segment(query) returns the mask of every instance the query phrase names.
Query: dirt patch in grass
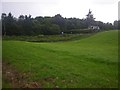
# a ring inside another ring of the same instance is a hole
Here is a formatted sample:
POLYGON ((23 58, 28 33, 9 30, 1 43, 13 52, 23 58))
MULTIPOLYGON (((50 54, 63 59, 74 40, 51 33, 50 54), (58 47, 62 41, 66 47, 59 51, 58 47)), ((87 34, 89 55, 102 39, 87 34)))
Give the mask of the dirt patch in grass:
MULTIPOLYGON (((29 75, 31 74, 27 73, 22 73, 18 72, 15 68, 8 63, 2 62, 2 76, 3 80, 5 80, 10 84, 10 88, 41 88, 41 84, 36 82, 32 82, 28 81, 29 75)), ((2 88, 8 88, 6 87, 2 86, 4 87, 2 88)))
MULTIPOLYGON (((30 79, 31 73, 25 73, 19 72, 15 69, 16 68, 11 65, 11 64, 4 62, 2 62, 2 78, 3 86, 1 87, 6 88, 44 88, 48 86, 46 86, 49 82, 50 87, 55 88, 59 88, 59 87, 56 83, 58 79, 58 77, 54 78, 56 77, 47 77, 42 79, 38 81, 31 81, 30 79)), ((60 81, 65 84, 65 80, 60 81)))

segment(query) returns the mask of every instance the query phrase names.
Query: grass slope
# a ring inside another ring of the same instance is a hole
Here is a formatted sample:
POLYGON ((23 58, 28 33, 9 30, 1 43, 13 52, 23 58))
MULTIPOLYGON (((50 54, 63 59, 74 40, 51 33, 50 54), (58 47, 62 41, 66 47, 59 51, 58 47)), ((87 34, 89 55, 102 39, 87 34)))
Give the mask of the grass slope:
POLYGON ((117 87, 118 79, 118 60, 118 32, 119 31, 115 30, 114 31, 102 32, 88 38, 83 39, 79 40, 66 42, 46 43, 37 43, 21 41, 3 41, 3 60, 8 63, 9 63, 16 68, 19 72, 30 73, 31 73, 28 79, 27 77, 26 80, 31 81, 36 81, 41 84, 42 87, 59 87, 63 88, 68 87, 75 87, 84 88, 89 87, 95 88, 95 87, 99 88, 104 87, 117 87))

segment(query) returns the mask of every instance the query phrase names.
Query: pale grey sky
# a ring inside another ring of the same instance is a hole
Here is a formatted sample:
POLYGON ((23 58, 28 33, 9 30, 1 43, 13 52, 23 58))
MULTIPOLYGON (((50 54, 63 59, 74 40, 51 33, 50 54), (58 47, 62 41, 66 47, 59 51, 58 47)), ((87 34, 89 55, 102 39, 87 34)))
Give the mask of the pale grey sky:
POLYGON ((120 2, 119 0, 118 9, 118 20, 120 20, 120 2))
POLYGON ((93 14, 96 19, 96 20, 105 22, 109 22, 113 23, 114 20, 118 20, 118 1, 120 0, 3 0, 1 1, 2 5, 2 12, 7 13, 11 12, 15 17, 17 17, 22 14, 25 15, 32 15, 32 17, 41 16, 53 16, 57 14, 61 14, 64 17, 71 18, 69 17, 73 17, 80 18, 81 19, 86 17, 86 13, 87 14, 89 9, 91 9, 93 14))

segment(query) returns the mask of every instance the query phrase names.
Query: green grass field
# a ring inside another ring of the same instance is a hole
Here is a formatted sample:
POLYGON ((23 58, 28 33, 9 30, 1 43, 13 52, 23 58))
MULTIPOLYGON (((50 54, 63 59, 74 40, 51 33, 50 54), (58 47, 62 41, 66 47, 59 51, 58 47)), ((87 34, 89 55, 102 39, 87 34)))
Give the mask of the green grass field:
POLYGON ((7 40, 3 40, 3 62, 9 63, 12 66, 19 72, 29 74, 28 78, 23 79, 29 82, 36 82, 43 88, 52 88, 56 87, 65 88, 67 87, 72 88, 109 88, 118 87, 118 36, 118 32, 117 30, 113 30, 111 31, 101 32, 87 38, 72 41, 64 42, 56 42, 52 43, 48 42, 39 43, 35 42, 17 41, 7 40))

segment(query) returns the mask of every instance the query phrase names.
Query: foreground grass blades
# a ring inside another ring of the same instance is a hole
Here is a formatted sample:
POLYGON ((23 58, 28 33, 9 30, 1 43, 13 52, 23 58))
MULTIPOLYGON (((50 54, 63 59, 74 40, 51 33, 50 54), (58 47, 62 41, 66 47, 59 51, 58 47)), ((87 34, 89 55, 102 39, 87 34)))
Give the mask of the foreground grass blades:
POLYGON ((28 42, 24 41, 14 41, 4 40, 3 43, 3 62, 7 63, 13 67, 17 70, 17 72, 29 75, 28 77, 24 78, 25 81, 30 82, 36 82, 38 86, 38 87, 47 88, 53 88, 57 87, 64 88, 68 87, 71 88, 102 88, 106 87, 109 88, 118 87, 118 36, 118 32, 119 31, 115 30, 114 31, 110 31, 98 33, 97 34, 90 37, 84 39, 65 42, 45 43, 28 42))

